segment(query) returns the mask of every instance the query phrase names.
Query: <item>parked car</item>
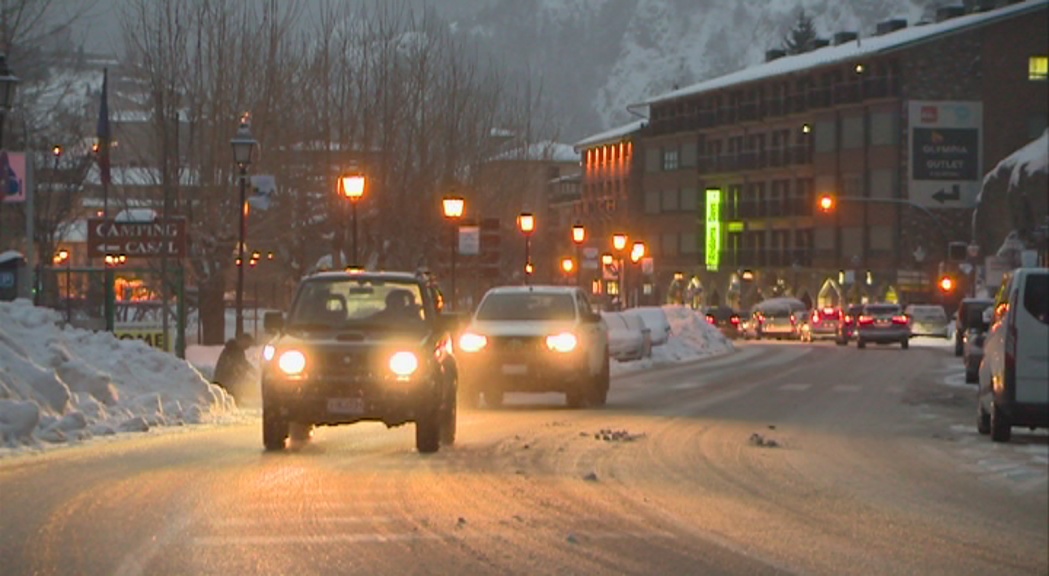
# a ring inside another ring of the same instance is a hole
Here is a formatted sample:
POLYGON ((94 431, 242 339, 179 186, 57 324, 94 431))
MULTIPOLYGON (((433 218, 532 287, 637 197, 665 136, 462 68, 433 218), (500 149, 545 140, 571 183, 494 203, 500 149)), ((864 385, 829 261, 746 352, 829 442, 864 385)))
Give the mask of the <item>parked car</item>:
POLYGON ((858 319, 861 314, 864 306, 860 304, 852 304, 845 307, 842 319, 839 323, 837 335, 834 342, 838 345, 847 345, 854 337, 858 319))
POLYGON ((904 311, 911 319, 911 331, 913 336, 932 336, 946 339, 950 337, 950 321, 943 307, 935 304, 911 304, 906 307, 904 311))
POLYGON ((867 343, 887 344, 892 343, 898 343, 904 351, 909 348, 909 342, 911 334, 909 317, 905 315, 898 304, 888 303, 865 304, 858 318, 855 334, 858 349, 864 349, 867 343))
POLYGON ((282 450, 288 438, 306 440, 315 425, 335 426, 363 421, 381 421, 389 427, 415 423, 415 446, 420 453, 436 452, 441 444, 453 444, 456 431, 457 363, 451 352, 448 320, 440 313, 429 278, 406 272, 322 272, 305 277, 299 284, 286 320, 279 311, 266 314, 263 326, 276 336, 264 347, 261 371, 263 444, 267 450, 282 450))
POLYGON ((707 309, 705 313, 705 317, 708 323, 718 328, 723 335, 730 339, 736 339, 742 336, 741 325, 741 320, 739 312, 732 308, 727 306, 714 306, 707 309))
POLYGON ((836 339, 838 336, 839 325, 843 316, 841 309, 834 307, 822 307, 813 310, 805 316, 807 319, 802 327, 802 340, 811 341, 822 339, 836 339))
POLYGON ((625 315, 619 312, 601 312, 602 316, 608 329, 608 337, 609 353, 612 358, 619 361, 629 361, 636 360, 651 356, 651 331, 637 315, 625 315))
POLYGON ((989 308, 983 312, 983 322, 979 325, 968 328, 963 339, 963 361, 965 368, 965 381, 968 383, 978 383, 979 367, 984 355, 983 348, 986 336, 993 310, 989 308))
POLYGON ((471 319, 460 335, 457 358, 460 364, 462 397, 470 404, 477 404, 482 397, 488 407, 501 406, 505 392, 563 392, 570 408, 605 405, 610 381, 608 329, 600 313, 594 311, 586 293, 577 287, 533 285, 495 287, 486 292, 471 319))
POLYGON ((633 315, 641 319, 645 326, 649 328, 651 332, 651 336, 652 346, 660 346, 666 344, 671 334, 671 327, 664 311, 662 307, 656 306, 643 306, 641 307, 631 308, 623 311, 623 314, 629 316, 633 315))
POLYGON ((1018 268, 1005 276, 995 301, 993 321, 984 343, 984 356, 979 369, 979 386, 977 416, 977 430, 983 434, 990 434, 994 442, 1006 442, 1010 440, 1012 426, 1049 427, 1049 268, 1018 268))
POLYGON ((983 311, 991 307, 994 303, 994 299, 990 298, 963 298, 955 314, 955 346, 954 350, 955 356, 959 357, 963 355, 963 339, 969 327, 973 325, 978 325, 982 323, 983 311))

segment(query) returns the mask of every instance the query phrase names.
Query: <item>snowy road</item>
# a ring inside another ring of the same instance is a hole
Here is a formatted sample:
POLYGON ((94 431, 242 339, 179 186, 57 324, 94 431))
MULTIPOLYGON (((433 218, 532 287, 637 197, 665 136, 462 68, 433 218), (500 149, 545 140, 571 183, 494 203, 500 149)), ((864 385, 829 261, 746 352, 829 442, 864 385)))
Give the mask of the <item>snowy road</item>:
POLYGON ((557 396, 512 396, 502 411, 461 411, 458 445, 426 458, 414 453, 411 426, 390 431, 375 425, 320 429, 313 443, 277 455, 262 452, 258 421, 120 440, 0 462, 0 552, 4 574, 753 574, 1049 574, 1046 436, 1015 429, 1015 443, 996 446, 974 432, 972 389, 953 384, 962 367, 946 348, 840 348, 831 344, 741 343, 737 353, 687 366, 617 376, 607 410, 570 411, 557 396))

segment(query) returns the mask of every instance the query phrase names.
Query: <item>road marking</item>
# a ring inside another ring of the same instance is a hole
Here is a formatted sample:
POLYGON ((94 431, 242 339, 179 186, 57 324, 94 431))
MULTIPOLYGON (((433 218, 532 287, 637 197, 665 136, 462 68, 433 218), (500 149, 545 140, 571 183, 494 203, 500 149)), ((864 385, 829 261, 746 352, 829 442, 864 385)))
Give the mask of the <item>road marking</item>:
POLYGON ((780 391, 791 392, 801 392, 806 390, 810 388, 812 384, 795 383, 790 384, 786 384, 782 385, 778 388, 780 391))
POLYGON ((856 392, 860 390, 862 386, 856 385, 835 385, 832 389, 836 392, 856 392))
POLYGON ((321 534, 257 536, 222 536, 200 537, 195 538, 193 542, 195 546, 277 545, 281 544, 286 545, 343 543, 390 543, 421 540, 434 540, 440 538, 435 535, 412 533, 384 534, 371 533, 347 533, 343 534, 321 534))

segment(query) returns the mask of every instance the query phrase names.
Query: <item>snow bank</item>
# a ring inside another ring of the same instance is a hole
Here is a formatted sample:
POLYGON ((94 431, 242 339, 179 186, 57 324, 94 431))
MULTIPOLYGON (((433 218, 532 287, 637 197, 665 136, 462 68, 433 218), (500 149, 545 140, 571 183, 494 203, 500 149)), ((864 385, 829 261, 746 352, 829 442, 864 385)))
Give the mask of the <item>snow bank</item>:
POLYGON ((716 327, 709 324, 701 312, 685 306, 675 305, 666 305, 661 307, 671 328, 670 336, 665 344, 653 347, 651 358, 625 362, 611 361, 611 374, 619 374, 639 371, 656 366, 687 362, 731 352, 735 349, 732 343, 716 327))
POLYGON ((172 355, 156 350, 137 340, 119 340, 109 333, 63 327, 62 316, 54 310, 33 306, 27 299, 0 303, 0 454, 17 448, 42 447, 48 443, 67 443, 119 432, 148 430, 152 427, 212 422, 229 415, 236 408, 232 398, 222 389, 210 383, 193 367, 172 355))

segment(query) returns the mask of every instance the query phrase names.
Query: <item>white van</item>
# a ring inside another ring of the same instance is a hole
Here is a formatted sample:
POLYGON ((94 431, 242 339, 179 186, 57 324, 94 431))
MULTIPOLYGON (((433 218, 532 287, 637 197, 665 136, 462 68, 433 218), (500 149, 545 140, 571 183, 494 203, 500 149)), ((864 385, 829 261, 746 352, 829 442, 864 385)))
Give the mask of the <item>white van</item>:
POLYGON ((979 367, 978 430, 982 434, 990 433, 994 442, 1006 442, 1010 440, 1012 426, 1049 428, 1049 268, 1018 268, 1005 276, 994 305, 993 323, 987 335, 984 346, 984 357, 979 367))

